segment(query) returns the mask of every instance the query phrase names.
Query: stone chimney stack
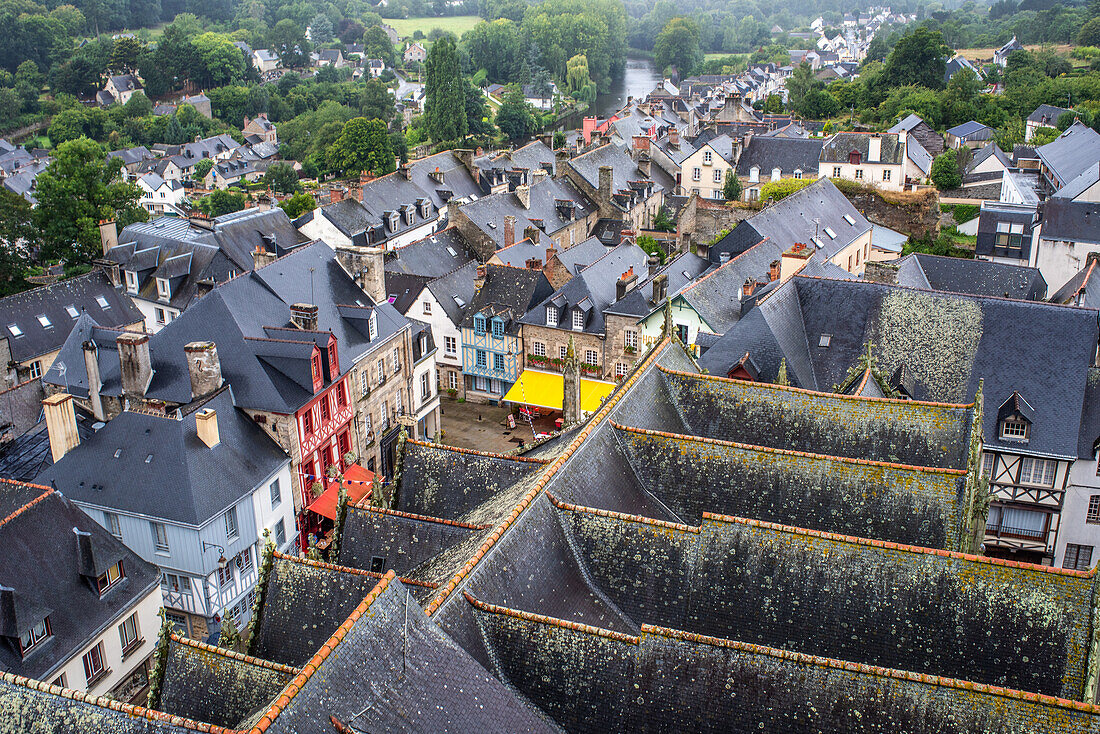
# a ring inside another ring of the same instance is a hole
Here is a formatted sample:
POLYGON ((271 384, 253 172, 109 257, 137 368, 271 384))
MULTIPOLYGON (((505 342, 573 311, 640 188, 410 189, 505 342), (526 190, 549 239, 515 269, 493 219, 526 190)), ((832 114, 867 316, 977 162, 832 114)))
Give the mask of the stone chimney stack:
POLYGON ((196 413, 196 429, 198 437, 208 448, 215 448, 220 442, 220 437, 216 411, 210 408, 206 408, 196 413))
POLYGON ((638 157, 637 165, 640 173, 647 179, 651 179, 651 158, 649 152, 641 152, 638 157))
POLYGON ((637 283, 638 277, 633 271, 633 265, 618 279, 616 286, 616 301, 621 300, 631 289, 637 283))
POLYGON ((539 232, 538 228, 532 225, 527 225, 523 231, 523 237, 534 244, 538 244, 539 240, 539 232))
POLYGON ((83 353, 88 382, 89 400, 93 414, 97 421, 105 421, 106 417, 101 396, 102 382, 98 361, 98 352, 96 344, 89 340, 82 343, 83 353))
POLYGON ((117 226, 116 221, 112 219, 99 220, 99 229, 101 237, 102 251, 105 256, 111 248, 118 245, 117 226))
POLYGON ((555 161, 554 168, 556 177, 560 176, 564 174, 564 169, 565 163, 570 159, 569 150, 564 146, 555 150, 555 161))
POLYGON ((519 202, 524 209, 530 209, 530 187, 526 185, 516 186, 515 193, 519 202))
POLYGON ((655 277, 652 282, 652 300, 653 304, 660 304, 665 300, 667 292, 667 282, 668 278, 667 274, 662 274, 655 277))
POLYGON ((648 256, 647 265, 648 277, 653 278, 659 269, 660 265, 660 260, 659 256, 655 254, 652 254, 648 256))
POLYGON ((599 166, 598 181, 598 191, 597 196, 600 204, 606 204, 611 201, 613 176, 613 170, 611 166, 605 165, 599 166))
POLYGON ((334 186, 330 191, 330 203, 339 203, 344 199, 345 191, 342 186, 334 186))
POLYGON ((316 305, 304 303, 295 303, 290 306, 291 321, 296 328, 308 331, 316 331, 318 327, 318 309, 316 305))
POLYGON ((770 263, 769 270, 769 280, 774 281, 779 279, 781 275, 781 268, 782 264, 781 260, 775 260, 770 263))
POLYGON ((709 243, 703 242, 696 242, 696 249, 695 251, 698 256, 704 259, 709 259, 709 251, 710 247, 709 243))
POLYGON ((196 399, 211 394, 222 386, 223 382, 218 353, 214 342, 208 341, 191 342, 184 347, 190 379, 192 399, 196 399))
POLYGON ((581 420, 580 372, 573 337, 570 335, 563 367, 563 421, 565 425, 575 424, 581 420))
POLYGON ((513 215, 506 215, 504 218, 504 247, 509 247, 515 244, 515 235, 516 217, 513 215))
POLYGON ((275 261, 277 257, 276 253, 267 251, 263 245, 257 245, 252 254, 253 257, 254 269, 258 269, 275 261))
POLYGON ((152 378, 151 359, 148 334, 129 332, 124 332, 116 338, 121 370, 121 380, 123 392, 126 397, 137 398, 144 398, 152 378))
POLYGON ((354 279, 359 286, 376 304, 388 298, 385 284, 384 261, 384 247, 344 246, 335 247, 337 260, 348 274, 354 279))
POLYGON ((480 264, 476 266, 475 283, 475 290, 479 290, 484 286, 486 278, 486 265, 480 264))
POLYGON ((671 148, 678 149, 680 145, 679 133, 677 128, 671 127, 668 132, 668 143, 671 148))
POLYGON ((540 167, 533 170, 531 174, 531 185, 533 186, 539 184, 547 178, 547 172, 542 168, 540 167))
POLYGON ((52 457, 55 463, 80 443, 79 435, 77 429, 73 399, 71 395, 64 393, 57 393, 43 400, 44 411, 52 457))

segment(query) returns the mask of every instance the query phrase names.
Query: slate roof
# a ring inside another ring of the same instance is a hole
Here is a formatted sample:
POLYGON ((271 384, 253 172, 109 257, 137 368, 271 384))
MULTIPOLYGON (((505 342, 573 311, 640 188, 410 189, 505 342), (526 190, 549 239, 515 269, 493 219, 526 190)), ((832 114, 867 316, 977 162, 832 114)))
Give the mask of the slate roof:
POLYGON ((862 133, 836 133, 824 143, 821 153, 820 162, 848 164, 850 152, 860 152, 863 163, 874 163, 898 165, 903 163, 903 147, 900 142, 899 135, 891 133, 877 134, 881 141, 881 149, 879 161, 870 161, 868 157, 870 141, 872 134, 862 133))
POLYGON ((1038 269, 987 261, 945 257, 916 253, 905 257, 898 264, 897 284, 905 286, 985 296, 996 296, 1027 300, 1045 300, 1047 284, 1038 269))
POLYGON ((216 411, 221 442, 211 449, 198 438, 195 422, 198 405, 190 406, 188 413, 177 419, 126 410, 40 475, 40 481, 52 484, 77 503, 139 516, 156 517, 197 527, 222 515, 227 508, 248 497, 257 486, 290 460, 284 451, 247 416, 234 407, 231 391, 227 387, 200 406, 216 411))
POLYGON ((1009 168, 1013 167, 1012 163, 1004 152, 1003 152, 995 142, 987 145, 976 151, 973 157, 966 167, 966 173, 970 173, 978 166, 989 158, 992 157, 996 158, 1003 168, 1009 168))
POLYGON ((1086 169, 1100 161, 1100 134, 1077 120, 1053 141, 1034 150, 1041 161, 1055 175, 1059 186, 1069 183, 1086 169))
POLYGON ((514 192, 504 191, 464 204, 461 210, 480 230, 494 240, 499 248, 504 245, 504 216, 511 215, 516 217, 515 230, 519 236, 529 226, 536 226, 547 235, 552 236, 579 219, 586 217, 596 209, 595 205, 568 180, 547 178, 531 185, 529 208, 524 208, 514 192), (556 204, 558 200, 574 202, 574 216, 566 219, 556 204))
POLYGON ((556 258, 568 271, 572 275, 577 275, 585 268, 594 263, 610 250, 599 238, 593 236, 573 246, 557 252, 556 258))
POLYGON ((1043 205, 1041 239, 1051 241, 1065 241, 1079 243, 1100 243, 1100 203, 1077 201, 1052 197, 1043 205))
POLYGON ((762 176, 770 176, 772 169, 779 168, 782 174, 789 176, 796 170, 802 170, 807 178, 816 176, 824 141, 794 138, 752 136, 737 161, 737 176, 748 176, 750 169, 754 166, 758 168, 762 176))
POLYGON ((481 195, 482 188, 465 166, 452 152, 446 151, 413 161, 408 164, 412 183, 425 195, 429 197, 436 209, 445 211, 448 200, 481 195))
POLYGON ((455 227, 448 227, 417 241, 386 254, 385 261, 385 270, 387 274, 398 273, 436 278, 441 277, 471 262, 475 259, 465 239, 455 227))
POLYGON ((1084 268, 1072 277, 1051 296, 1049 300, 1053 303, 1081 306, 1092 308, 1100 308, 1100 277, 1096 277, 1097 257, 1089 257, 1084 268))
POLYGON ((1015 256, 1027 263, 1030 254, 1033 226, 1037 219, 1035 205, 1020 205, 997 202, 983 201, 980 209, 975 251, 977 255, 1015 256), (1022 225, 1021 247, 1019 251, 1012 251, 1005 247, 998 246, 996 240, 998 222, 1022 225))
POLYGON ((692 283, 679 292, 678 296, 689 304, 707 326, 712 333, 723 334, 739 320, 748 307, 748 299, 742 299, 742 286, 749 280, 765 285, 769 283, 769 271, 771 263, 781 259, 783 250, 769 239, 765 239, 692 283))
POLYGON ((1056 127, 1059 117, 1066 112, 1071 112, 1071 110, 1047 104, 1041 104, 1026 118, 1028 122, 1033 122, 1037 123, 1041 126, 1056 127))
POLYGON ((443 308, 451 322, 457 326, 462 322, 467 309, 472 302, 476 293, 475 282, 477 263, 472 261, 466 265, 431 281, 426 286, 443 308))
POLYGON ((484 285, 477 291, 469 305, 460 326, 473 328, 473 315, 480 313, 490 316, 500 315, 504 319, 506 333, 518 334, 520 318, 554 291, 542 272, 508 266, 486 265, 486 275, 484 285))
POLYGON ((612 192, 628 188, 631 181, 646 180, 650 178, 643 175, 636 163, 624 148, 614 144, 608 144, 570 159, 568 163, 593 189, 598 189, 599 181, 599 167, 607 165, 612 167, 612 192))
POLYGON ((1100 160, 1098 163, 1087 168, 1057 191, 1050 198, 1069 199, 1074 199, 1082 194, 1100 181, 1100 160))
POLYGON ((994 132, 990 127, 972 120, 953 127, 945 131, 947 135, 951 135, 957 138, 969 141, 979 141, 992 139, 994 132))
POLYGON ((387 273, 385 277, 385 285, 389 301, 399 313, 406 314, 418 297, 430 279, 426 276, 410 275, 398 273, 387 273))
POLYGON ((0 332, 8 340, 13 359, 23 361, 60 349, 81 314, 86 314, 100 324, 110 327, 121 327, 142 323, 143 316, 133 303, 113 286, 105 273, 98 270, 0 299, 0 332), (21 334, 17 337, 11 329, 13 324, 21 334))
POLYGON ((0 555, 0 587, 14 590, 13 617, 6 611, 0 614, 0 634, 10 639, 0 646, 0 670, 45 681, 56 678, 58 667, 81 653, 87 645, 107 627, 132 613, 134 605, 151 593, 157 593, 160 571, 124 546, 62 494, 48 487, 5 482, 0 493, 0 538, 6 551, 0 555), (18 651, 17 638, 48 615, 52 635, 23 658, 18 651), (95 573, 96 577, 121 560, 126 577, 101 597, 95 589, 95 578, 88 579, 84 574, 95 573))

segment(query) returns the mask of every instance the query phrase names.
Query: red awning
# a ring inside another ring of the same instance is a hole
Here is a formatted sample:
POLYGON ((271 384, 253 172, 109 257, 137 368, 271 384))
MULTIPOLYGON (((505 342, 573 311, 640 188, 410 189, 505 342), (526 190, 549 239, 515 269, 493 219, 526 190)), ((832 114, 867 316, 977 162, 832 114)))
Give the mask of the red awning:
MULTIPOLYGON (((370 495, 374 477, 374 473, 356 464, 352 464, 344 473, 344 483, 348 497, 349 504, 353 504, 370 495)), ((334 480, 325 479, 327 489, 307 507, 310 511, 335 521, 339 492, 339 484, 334 480)))

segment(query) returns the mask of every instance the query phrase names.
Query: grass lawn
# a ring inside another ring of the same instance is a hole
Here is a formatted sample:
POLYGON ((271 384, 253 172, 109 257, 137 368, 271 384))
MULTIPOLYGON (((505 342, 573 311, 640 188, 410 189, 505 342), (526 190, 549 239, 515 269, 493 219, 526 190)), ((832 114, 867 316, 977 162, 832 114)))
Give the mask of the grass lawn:
POLYGON ((704 55, 705 60, 708 61, 732 56, 741 61, 747 60, 749 54, 723 53, 709 53, 704 55))
POLYGON ((472 15, 464 16, 434 17, 399 19, 384 19, 383 22, 391 25, 403 39, 410 37, 418 30, 422 31, 426 37, 432 29, 437 28, 454 33, 456 37, 460 37, 482 20, 479 16, 472 15))
MULTIPOLYGON (((979 48, 975 49, 959 49, 956 53, 973 62, 978 61, 990 62, 996 49, 992 48, 979 48)), ((1042 45, 1035 44, 1031 45, 1025 45, 1025 49, 1032 52, 1044 50, 1051 50, 1060 55, 1068 56, 1073 46, 1066 44, 1052 44, 1042 45)))

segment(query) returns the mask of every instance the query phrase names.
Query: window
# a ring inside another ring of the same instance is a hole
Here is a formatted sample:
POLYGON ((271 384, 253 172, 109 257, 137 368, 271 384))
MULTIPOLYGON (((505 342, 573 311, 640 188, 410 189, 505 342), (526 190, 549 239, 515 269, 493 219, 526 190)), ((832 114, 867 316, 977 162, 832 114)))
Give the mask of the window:
POLYGON ((1024 421, 1007 419, 1002 422, 1001 431, 1001 437, 1009 439, 1027 439, 1028 435, 1028 423, 1024 421))
POLYGON ((566 356, 567 352, 567 346, 559 346, 559 359, 564 360, 566 356))
POLYGON ((94 683, 106 674, 103 645, 102 641, 97 644, 83 656, 83 665, 87 686, 91 687, 94 683))
POLYGON ((476 335, 480 336, 485 334, 486 330, 486 321, 484 317, 479 315, 474 317, 474 331, 476 335))
POLYGON ((701 168, 695 167, 692 172, 692 181, 701 181, 701 168))
POLYGON ((426 315, 431 315, 431 305, 430 301, 424 301, 423 306, 423 313, 426 315))
POLYGON ((400 352, 398 347, 394 347, 391 356, 392 368, 392 372, 396 375, 400 370, 400 360, 399 356, 400 352))
POLYGON ((37 320, 44 329, 52 329, 52 324, 49 318, 46 315, 42 314, 37 316, 37 320))
POLYGON ((277 478, 269 486, 271 506, 274 511, 281 503, 281 488, 279 479, 277 478))
POLYGON ((234 565, 243 573, 250 572, 253 568, 253 561, 251 553, 251 548, 246 548, 236 555, 233 560, 234 565))
POLYGON ((303 435, 308 436, 312 434, 314 430, 313 412, 310 408, 302 416, 302 427, 303 435))
POLYGON ((124 653, 134 647, 139 642, 139 632, 137 614, 135 613, 125 620, 118 628, 120 639, 122 649, 124 653))
POLYGON ((386 558, 384 557, 372 557, 371 562, 370 571, 373 573, 383 573, 385 568, 386 558))
POLYGON ((331 417, 330 403, 329 402, 328 395, 323 395, 318 404, 320 411, 320 425, 323 426, 327 424, 331 417))
POLYGON ((233 572, 231 564, 227 564, 224 568, 219 567, 217 570, 218 587, 224 587, 232 584, 233 580, 233 572))
POLYGON ((889 182, 891 179, 891 172, 888 168, 882 171, 882 180, 885 182, 889 182))
POLYGON ((448 389, 453 390, 458 390, 458 377, 457 373, 452 371, 448 373, 448 389))
POLYGON ((97 579, 97 587, 98 591, 101 596, 109 589, 123 579, 125 575, 123 563, 119 561, 107 569, 107 571, 97 579))
POLYGON ((133 271, 127 270, 125 272, 125 279, 128 292, 137 292, 138 288, 138 282, 137 273, 133 271))
POLYGON ((759 182, 759 176, 760 170, 758 166, 751 166, 749 172, 749 183, 755 183, 759 182))
POLYGON ((363 429, 367 442, 373 442, 373 433, 371 427, 371 417, 369 412, 364 412, 363 415, 364 425, 363 429))
POLYGON ((834 166, 833 168, 832 177, 837 178, 841 177, 842 170, 840 166, 834 166))
POLYGON ((620 362, 616 363, 615 370, 616 377, 619 378, 625 377, 628 371, 628 365, 624 363, 620 362))
POLYGON ((451 336, 445 336, 444 341, 445 353, 448 355, 455 355, 457 352, 457 342, 455 337, 451 336))
POLYGON ((984 453, 982 459, 982 463, 981 476, 986 477, 991 477, 992 470, 993 470, 995 455, 990 453, 984 453))
POLYGON ((399 390, 395 395, 395 415, 403 415, 403 401, 402 394, 399 390))
POLYGON ((369 340, 372 341, 377 337, 377 319, 376 314, 372 309, 368 321, 368 328, 369 340))
POLYGON ((781 180, 781 168, 773 168, 771 174, 771 179, 773 182, 781 180))
POLYGON ((66 307, 67 314, 74 320, 79 317, 79 313, 77 309, 72 305, 70 305, 66 307))
POLYGON ((503 322, 497 318, 492 321, 492 333, 493 337, 498 339, 503 338, 504 333, 504 329, 503 322))
POLYGON ((1063 568, 1084 571, 1088 571, 1091 564, 1091 558, 1094 547, 1089 545, 1067 544, 1062 566, 1063 568))
POLYGON ((723 183, 723 169, 715 169, 713 172, 713 179, 715 183, 723 183))
POLYGON ((170 552, 169 544, 167 534, 166 527, 163 523, 155 522, 151 522, 150 527, 156 553, 162 553, 166 554, 170 552))
POLYGON ((863 169, 856 169, 854 176, 855 180, 863 180, 864 176, 864 172, 863 169))
POLYGON ((38 644, 49 637, 52 633, 48 617, 46 617, 21 636, 20 643, 21 651, 23 658, 38 644))
POLYGON ((997 222, 996 227, 996 246, 1014 249, 1020 249, 1022 245, 1023 227, 1023 223, 997 222))
POLYGON ((502 371, 505 369, 504 354, 494 353, 493 356, 493 369, 497 371, 502 371))
POLYGON ((18 325, 13 323, 7 326, 10 333, 14 336, 18 338, 23 336, 23 332, 18 325))
POLYGON ((348 400, 344 381, 337 384, 335 392, 336 405, 338 409, 344 407, 348 404, 348 400))
POLYGON ((420 382, 421 390, 421 399, 426 401, 432 396, 431 387, 431 382, 428 371, 421 374, 420 382))
POLYGON ((285 520, 280 519, 274 527, 275 542, 278 547, 282 547, 286 541, 285 520))
POLYGON ((598 363, 598 353, 596 350, 588 349, 585 353, 585 363, 587 364, 594 365, 598 363))
POLYGON ((1025 457, 1021 459, 1020 478, 1020 483, 1042 486, 1053 486, 1057 464, 1054 460, 1036 459, 1025 457))
POLYGON ((384 400, 380 408, 380 419, 379 424, 380 432, 383 433, 388 429, 389 424, 388 405, 387 401, 384 400))
POLYGON ((104 512, 104 522, 103 524, 110 534, 119 539, 121 539, 122 535, 120 527, 119 517, 115 514, 110 512, 104 512))
POLYGON ((583 330, 584 328, 585 317, 584 312, 579 309, 575 309, 573 312, 572 325, 573 330, 583 330))
POLYGON ((313 383, 319 383, 323 381, 321 362, 319 354, 315 353, 311 356, 310 363, 311 361, 311 372, 313 383))
POLYGON ((703 159, 705 164, 711 164, 713 160, 713 156, 711 150, 706 150, 703 155, 703 159))
POLYGON ((1100 524, 1100 495, 1091 495, 1089 500, 1086 518, 1086 523, 1091 524, 1100 524))
POLYGON ((638 331, 635 329, 626 329, 624 333, 624 346, 630 350, 637 350, 638 342, 638 331))
POLYGON ((823 230, 826 235, 831 239, 836 239, 836 233, 830 227, 825 227, 823 230))
POLYGON ((476 366, 479 368, 487 368, 487 353, 483 350, 476 350, 475 359, 476 366))
POLYGON ((377 367, 377 381, 379 385, 383 384, 385 381, 386 375, 384 358, 378 360, 376 367, 377 367))
POLYGON ((557 308, 551 305, 546 307, 546 324, 549 326, 556 326, 558 322, 557 308))
POLYGON ((227 539, 232 540, 238 537, 239 534, 238 529, 237 512, 235 507, 231 507, 224 515, 224 519, 227 539))
POLYGON ((104 296, 100 295, 96 297, 96 301, 100 308, 104 310, 108 310, 111 308, 110 305, 104 296))
POLYGON ((156 278, 157 283, 158 297, 163 300, 168 300, 171 295, 170 286, 168 280, 161 278, 156 278))
POLYGON ((154 309, 155 311, 155 316, 157 324, 167 324, 167 315, 166 310, 158 307, 154 309))
POLYGON ((793 178, 799 180, 803 179, 803 171, 800 169, 796 169, 793 174, 793 178))
POLYGON ((32 379, 41 377, 42 373, 42 365, 40 360, 36 360, 30 363, 30 370, 29 374, 32 379))
POLYGON ((189 596, 192 592, 191 581, 189 577, 165 572, 162 576, 161 586, 163 590, 174 593, 184 594, 189 596))
POLYGON ((68 686, 66 673, 63 673, 55 679, 52 684, 59 687, 64 688, 68 686))

